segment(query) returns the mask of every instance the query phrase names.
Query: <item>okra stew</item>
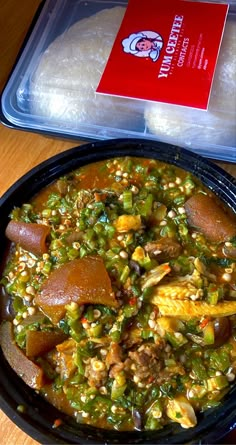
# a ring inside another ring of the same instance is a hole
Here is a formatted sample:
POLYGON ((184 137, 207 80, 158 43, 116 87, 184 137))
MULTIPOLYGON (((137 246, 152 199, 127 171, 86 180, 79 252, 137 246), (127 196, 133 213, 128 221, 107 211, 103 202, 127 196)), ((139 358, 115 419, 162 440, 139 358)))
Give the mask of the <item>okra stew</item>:
POLYGON ((158 430, 173 422, 179 423, 183 429, 196 427, 199 413, 219 405, 234 383, 236 372, 236 217, 191 173, 161 161, 135 157, 119 157, 83 166, 61 177, 38 193, 31 201, 13 209, 5 232, 10 241, 1 281, 2 316, 1 329, 1 347, 6 360, 27 385, 34 389, 61 411, 75 418, 78 423, 111 430, 158 430))

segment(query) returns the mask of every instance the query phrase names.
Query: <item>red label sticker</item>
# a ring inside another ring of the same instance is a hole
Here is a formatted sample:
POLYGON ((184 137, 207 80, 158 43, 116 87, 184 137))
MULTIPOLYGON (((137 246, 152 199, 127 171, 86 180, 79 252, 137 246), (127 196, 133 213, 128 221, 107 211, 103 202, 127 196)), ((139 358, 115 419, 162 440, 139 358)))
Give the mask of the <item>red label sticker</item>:
POLYGON ((178 0, 129 0, 127 9, 100 82, 96 91, 99 93, 187 106, 203 109, 207 109, 212 83, 229 6, 225 4, 219 4, 178 0))

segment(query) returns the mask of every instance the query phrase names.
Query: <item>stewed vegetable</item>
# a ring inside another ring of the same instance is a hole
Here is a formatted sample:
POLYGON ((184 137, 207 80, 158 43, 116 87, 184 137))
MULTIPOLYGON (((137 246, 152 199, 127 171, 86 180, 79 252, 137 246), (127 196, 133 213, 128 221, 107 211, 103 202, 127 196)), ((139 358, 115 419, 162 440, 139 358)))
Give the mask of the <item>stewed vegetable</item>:
POLYGON ((157 430, 172 422, 178 422, 184 429, 196 426, 199 412, 219 405, 234 383, 236 372, 236 269, 235 265, 236 233, 235 216, 193 175, 176 167, 152 159, 126 157, 107 160, 84 166, 60 178, 20 208, 12 209, 6 233, 11 243, 1 280, 3 315, 0 333, 2 350, 9 363, 25 382, 61 410, 72 416, 79 422, 107 429, 126 430, 157 430))

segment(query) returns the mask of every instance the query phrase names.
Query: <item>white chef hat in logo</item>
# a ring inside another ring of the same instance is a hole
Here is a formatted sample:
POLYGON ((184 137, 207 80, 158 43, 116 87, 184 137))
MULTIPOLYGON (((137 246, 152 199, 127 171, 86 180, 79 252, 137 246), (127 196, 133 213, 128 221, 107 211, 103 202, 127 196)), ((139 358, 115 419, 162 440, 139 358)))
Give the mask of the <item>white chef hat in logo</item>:
POLYGON ((136 50, 136 45, 140 39, 147 37, 142 33, 133 33, 127 38, 122 41, 123 49, 124 47, 124 52, 133 54, 137 54, 138 52, 137 48, 136 50))

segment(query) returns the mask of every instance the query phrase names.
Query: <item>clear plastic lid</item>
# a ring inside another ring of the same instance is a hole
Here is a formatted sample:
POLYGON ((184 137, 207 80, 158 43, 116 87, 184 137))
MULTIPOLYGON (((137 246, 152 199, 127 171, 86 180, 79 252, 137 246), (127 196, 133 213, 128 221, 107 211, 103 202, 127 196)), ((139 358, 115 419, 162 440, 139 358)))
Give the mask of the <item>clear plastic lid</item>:
POLYGON ((213 83, 209 106, 207 111, 161 103, 147 102, 139 100, 101 95, 95 92, 108 58, 127 6, 127 1, 85 0, 46 0, 40 15, 6 86, 2 96, 2 112, 9 125, 22 129, 74 139, 84 139, 99 140, 124 137, 137 137, 162 141, 185 147, 207 157, 234 162, 236 158, 236 1, 231 2, 213 83))

